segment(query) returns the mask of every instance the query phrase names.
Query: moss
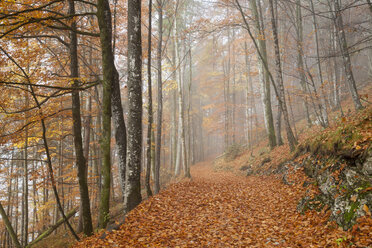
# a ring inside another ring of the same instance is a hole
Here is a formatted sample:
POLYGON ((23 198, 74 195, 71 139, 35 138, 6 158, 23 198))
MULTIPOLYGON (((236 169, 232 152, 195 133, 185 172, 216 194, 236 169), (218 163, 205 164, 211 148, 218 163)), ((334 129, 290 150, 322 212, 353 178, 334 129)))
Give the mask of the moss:
POLYGON ((345 212, 344 215, 344 223, 346 224, 350 224, 353 219, 360 204, 359 201, 356 201, 351 203, 350 210, 345 212))

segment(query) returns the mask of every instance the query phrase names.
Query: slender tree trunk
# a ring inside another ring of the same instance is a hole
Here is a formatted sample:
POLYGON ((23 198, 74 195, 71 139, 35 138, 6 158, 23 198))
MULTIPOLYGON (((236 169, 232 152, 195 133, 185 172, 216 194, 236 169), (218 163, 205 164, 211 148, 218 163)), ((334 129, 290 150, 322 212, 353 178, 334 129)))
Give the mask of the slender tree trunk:
POLYGON ((232 143, 235 144, 236 142, 236 124, 237 126, 236 119, 236 64, 235 47, 234 43, 235 39, 235 31, 233 28, 232 33, 233 31, 232 38, 232 72, 233 76, 232 81, 232 108, 231 112, 232 118, 231 117, 232 135, 232 143))
POLYGON ((277 117, 275 125, 276 125, 276 142, 278 146, 279 146, 283 145, 283 141, 281 133, 281 129, 282 113, 281 107, 278 101, 278 110, 277 117))
POLYGON ((111 150, 110 146, 111 136, 111 107, 112 85, 110 79, 109 80, 110 74, 103 68, 108 67, 109 59, 105 56, 103 56, 104 51, 112 50, 111 41, 111 21, 107 22, 106 20, 111 20, 111 13, 109 10, 109 4, 107 0, 98 0, 97 5, 97 15, 100 31, 100 35, 102 50, 103 78, 102 87, 103 85, 102 108, 102 134, 100 143, 102 152, 102 163, 101 170, 103 182, 102 181, 100 200, 99 215, 98 226, 101 228, 105 228, 109 220, 109 209, 111 173, 111 150))
MULTIPOLYGON (((87 162, 84 156, 83 144, 82 137, 81 113, 80 108, 80 100, 79 91, 72 91, 72 106, 73 128, 73 133, 75 150, 76 158, 76 163, 78 171, 78 178, 80 194, 80 199, 82 207, 82 213, 81 213, 83 220, 83 230, 85 235, 89 236, 93 234, 93 229, 90 208, 90 204, 86 170, 87 170, 87 162)), ((73 81, 73 87, 79 87, 79 83, 77 79, 79 76, 78 68, 79 68, 78 62, 77 45, 77 34, 71 30, 70 35, 70 76, 73 81)), ((69 12, 70 16, 75 14, 75 6, 73 0, 69 0, 69 12)), ((75 29, 76 25, 74 20, 71 25, 75 29)))
POLYGON ((157 94, 158 101, 157 108, 157 127, 156 134, 155 157, 155 185, 154 192, 155 194, 159 193, 160 189, 160 163, 161 148, 162 122, 162 112, 163 108, 162 103, 162 64, 162 50, 163 28, 163 0, 157 0, 158 14, 158 35, 157 62, 158 71, 157 94))
POLYGON ((324 86, 323 77, 321 66, 320 56, 319 45, 318 31, 317 24, 316 16, 314 7, 313 0, 310 0, 311 9, 312 9, 313 26, 315 35, 316 53, 317 58, 318 72, 320 83, 320 87, 322 94, 323 98, 323 102, 321 99, 322 104, 320 105, 320 109, 322 117, 323 123, 322 127, 326 127, 329 125, 328 121, 327 104, 325 100, 324 86))
MULTIPOLYGON (((177 87, 179 102, 178 101, 179 121, 179 127, 180 137, 179 135, 180 140, 182 155, 182 162, 184 170, 185 176, 186 177, 190 178, 191 177, 190 173, 187 169, 187 155, 185 137, 184 116, 183 104, 184 106, 182 91, 183 87, 182 80, 183 82, 182 66, 179 66, 179 77, 177 81, 177 87)), ((176 56, 178 59, 178 64, 180 65, 182 61, 181 59, 180 52, 180 48, 177 41, 178 33, 178 23, 176 19, 176 56)))
POLYGON ((175 166, 175 174, 177 177, 180 173, 180 169, 181 157, 181 132, 180 128, 181 126, 180 122, 180 118, 178 118, 178 124, 177 135, 178 139, 177 140, 176 157, 175 166))
POLYGON ((226 76, 227 78, 226 71, 225 62, 223 59, 223 63, 222 65, 223 69, 224 87, 224 126, 224 147, 225 151, 228 147, 229 145, 229 136, 228 132, 229 128, 229 121, 228 100, 228 96, 226 84, 226 76))
POLYGON ((276 24, 275 21, 274 11, 273 4, 273 0, 269 0, 269 2, 271 13, 271 21, 273 34, 274 38, 275 58, 275 62, 277 70, 277 83, 279 90, 279 96, 283 114, 285 129, 286 127, 287 137, 291 151, 295 150, 295 146, 297 143, 297 141, 294 136, 291 128, 290 125, 286 102, 285 99, 285 95, 283 82, 281 65, 279 48, 279 44, 276 24))
POLYGON ((336 29, 336 34, 338 39, 344 65, 346 76, 346 81, 353 100, 354 105, 355 109, 359 110, 363 108, 362 104, 361 104, 359 95, 357 89, 352 69, 350 56, 343 23, 341 7, 340 8, 339 0, 332 0, 334 8, 334 14, 333 18, 336 29))
MULTIPOLYGON (((12 184, 14 175, 13 174, 15 161, 14 163, 14 151, 13 149, 11 157, 10 168, 8 168, 9 172, 8 173, 8 188, 7 207, 6 214, 8 217, 11 224, 12 211, 13 205, 12 198, 13 200, 13 189, 12 184)), ((4 230, 4 234, 3 246, 6 247, 6 246, 10 247, 10 237, 9 233, 4 230)))
POLYGON ((297 61, 300 79, 300 84, 302 89, 303 95, 303 105, 305 110, 305 114, 307 122, 308 127, 312 127, 312 124, 309 111, 308 100, 308 94, 306 84, 306 77, 304 68, 303 57, 303 28, 302 19, 301 4, 301 0, 297 0, 296 5, 296 14, 297 30, 296 28, 297 34, 297 48, 298 54, 297 61))
MULTIPOLYGON (((338 59, 335 55, 333 58, 333 89, 334 87, 333 94, 333 99, 335 107, 341 111, 341 115, 343 115, 340 98, 340 70, 338 62, 338 59)), ((332 32, 331 39, 331 45, 333 53, 336 54, 337 48, 337 41, 335 32, 332 32)))
MULTIPOLYGON (((34 176, 32 180, 33 194, 33 202, 34 206, 33 211, 33 229, 32 240, 34 240, 34 236, 36 231, 36 223, 38 223, 37 203, 38 202, 37 198, 38 194, 36 184, 36 180, 34 176)), ((35 165, 35 161, 33 164, 33 170, 34 172, 36 167, 35 165)), ((34 150, 36 151, 36 149, 34 150)), ((34 153, 36 154, 36 152, 34 153)), ((36 157, 36 155, 34 156, 36 157)))
POLYGON ((271 103, 271 98, 270 87, 269 74, 268 70, 264 64, 267 60, 266 42, 264 29, 263 22, 260 22, 260 16, 262 16, 262 13, 258 11, 257 4, 255 0, 251 0, 250 3, 254 19, 256 33, 259 37, 258 44, 259 53, 261 54, 259 61, 262 75, 261 76, 262 95, 264 107, 264 115, 265 125, 269 140, 269 145, 272 150, 276 145, 276 141, 274 125, 271 103))
MULTIPOLYGON (((43 239, 47 237, 60 226, 65 222, 63 218, 62 218, 58 220, 57 220, 55 224, 51 225, 50 227, 41 234, 27 246, 25 247, 27 248, 33 246, 37 243, 41 241, 43 239)), ((75 215, 77 211, 77 208, 76 208, 66 213, 66 214, 67 219, 69 219, 75 215)))
MULTIPOLYGON (((91 101, 91 97, 89 96, 87 100, 87 110, 88 114, 85 118, 84 125, 84 156, 86 160, 85 179, 86 177, 87 183, 88 181, 89 158, 90 144, 90 140, 91 112, 92 106, 91 101)), ((80 212, 79 218, 77 231, 80 232, 83 230, 83 214, 82 216, 83 210, 83 206, 84 205, 80 204, 79 212, 80 212)), ((59 220, 57 216, 56 221, 59 220)), ((91 196, 90 199, 91 201, 91 196)))
POLYGON ((293 107, 291 106, 293 106, 290 95, 289 91, 287 89, 288 101, 288 102, 291 114, 292 121, 294 132, 294 134, 297 141, 298 137, 296 126, 296 123, 294 115, 293 107))
POLYGON ((142 79, 141 75, 142 65, 141 23, 141 0, 128 1, 128 97, 129 103, 128 126, 128 141, 127 164, 126 182, 124 202, 124 212, 127 213, 137 206, 142 201, 140 181, 140 177, 142 144, 142 79))
POLYGON ((251 79, 250 70, 250 62, 248 54, 248 50, 247 43, 245 40, 244 44, 245 58, 246 81, 246 125, 247 129, 246 132, 247 138, 247 142, 250 149, 252 146, 252 138, 250 134, 251 134, 250 125, 249 125, 251 121, 252 117, 252 112, 251 110, 252 106, 250 106, 250 94, 253 99, 253 92, 250 93, 250 89, 249 91, 250 85, 250 77, 251 79))
POLYGON ((152 192, 150 183, 151 167, 151 156, 152 142, 151 137, 153 122, 152 99, 152 93, 151 70, 151 57, 152 51, 151 47, 152 47, 151 41, 152 31, 152 0, 149 0, 149 20, 148 18, 149 23, 148 28, 149 26, 148 39, 148 93, 148 131, 147 136, 146 167, 146 180, 145 182, 147 194, 148 197, 152 196, 152 192))
POLYGON ((191 108, 192 94, 191 96, 192 78, 192 49, 191 45, 192 41, 190 36, 189 55, 189 75, 188 94, 188 101, 187 112, 187 116, 188 122, 187 120, 188 136, 188 157, 187 162, 188 160, 187 169, 188 173, 186 174, 190 174, 190 167, 192 163, 192 157, 191 138, 191 118, 190 114, 191 108))
MULTIPOLYGON (((28 180, 29 182, 28 175, 28 142, 29 130, 27 126, 25 129, 25 142, 24 149, 23 180, 23 210, 22 208, 23 223, 22 221, 23 227, 22 231, 23 235, 21 240, 24 246, 27 245, 28 241, 28 228, 29 218, 28 211, 29 213, 28 198, 28 180)), ((28 94, 27 92, 26 99, 26 106, 29 106, 29 99, 28 94)), ((25 113, 26 117, 26 124, 28 121, 28 114, 27 112, 25 113)))
MULTIPOLYGON (((16 192, 15 199, 15 220, 13 222, 15 226, 15 233, 18 238, 18 221, 19 199, 18 194, 19 186, 19 182, 18 178, 19 176, 17 171, 16 176, 16 180, 15 187, 14 191, 16 192)), ((18 162, 16 166, 19 167, 18 162)), ((44 182, 44 186, 45 185, 45 181, 44 180, 43 184, 44 182)))
MULTIPOLYGON (((174 172, 176 168, 177 152, 178 145, 177 138, 177 90, 173 89, 171 93, 171 129, 172 127, 171 134, 172 143, 171 160, 171 164, 173 168, 174 172)), ((177 81, 177 72, 176 68, 177 66, 176 55, 175 32, 175 28, 173 28, 172 33, 173 31, 172 44, 172 65, 173 67, 172 78, 175 85, 177 81)))

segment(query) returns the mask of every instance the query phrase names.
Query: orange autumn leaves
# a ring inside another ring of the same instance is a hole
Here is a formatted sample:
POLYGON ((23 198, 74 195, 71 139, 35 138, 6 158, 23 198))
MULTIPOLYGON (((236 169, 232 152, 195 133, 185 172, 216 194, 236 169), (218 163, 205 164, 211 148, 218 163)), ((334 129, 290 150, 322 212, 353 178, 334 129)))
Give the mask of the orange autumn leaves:
POLYGON ((328 215, 326 211, 318 212, 308 212, 304 215, 299 214, 296 210, 297 203, 306 190, 301 186, 306 177, 299 171, 291 175, 290 181, 297 182, 291 186, 283 185, 281 181, 273 176, 253 176, 249 177, 237 176, 230 172, 214 172, 209 163, 192 167, 193 179, 180 182, 171 185, 160 194, 145 201, 129 214, 124 225, 118 230, 111 233, 104 239, 99 239, 99 235, 87 239, 73 247, 344 247, 352 242, 355 247, 366 246, 372 242, 371 235, 371 218, 364 217, 356 227, 348 232, 341 231, 333 222, 327 222, 328 215))

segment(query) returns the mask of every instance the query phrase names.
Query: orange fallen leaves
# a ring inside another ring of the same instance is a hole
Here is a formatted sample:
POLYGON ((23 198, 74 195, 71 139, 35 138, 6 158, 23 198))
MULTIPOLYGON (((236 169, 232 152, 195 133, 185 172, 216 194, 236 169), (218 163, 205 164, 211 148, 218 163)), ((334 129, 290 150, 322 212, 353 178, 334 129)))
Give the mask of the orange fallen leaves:
POLYGON ((371 244, 371 218, 365 217, 349 232, 338 229, 334 223, 326 222, 330 214, 325 211, 318 212, 310 211, 303 215, 297 213, 296 206, 299 199, 303 196, 305 189, 301 185, 306 178, 303 173, 298 171, 290 175, 291 179, 297 183, 291 186, 285 185, 278 179, 273 176, 254 176, 246 177, 235 175, 230 172, 213 172, 212 166, 202 165, 192 167, 193 179, 173 184, 159 194, 143 202, 127 216, 126 222, 118 231, 110 233, 104 240, 99 239, 99 235, 88 238, 82 242, 74 244, 76 248, 87 247, 344 247, 352 242, 354 245, 347 247, 363 247, 371 244), (336 240, 347 239, 339 245, 336 240))

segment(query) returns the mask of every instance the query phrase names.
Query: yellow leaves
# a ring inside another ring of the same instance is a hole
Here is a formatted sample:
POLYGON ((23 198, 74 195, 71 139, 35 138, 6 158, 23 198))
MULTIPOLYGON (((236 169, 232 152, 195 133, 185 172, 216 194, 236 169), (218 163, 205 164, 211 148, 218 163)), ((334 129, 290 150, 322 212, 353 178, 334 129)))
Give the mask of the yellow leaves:
POLYGON ((369 216, 371 216, 371 213, 367 205, 365 203, 363 206, 363 211, 369 216))
POLYGON ((166 92, 169 92, 173 90, 176 90, 177 88, 177 81, 175 80, 169 80, 168 79, 167 84, 164 88, 165 93, 166 92))

